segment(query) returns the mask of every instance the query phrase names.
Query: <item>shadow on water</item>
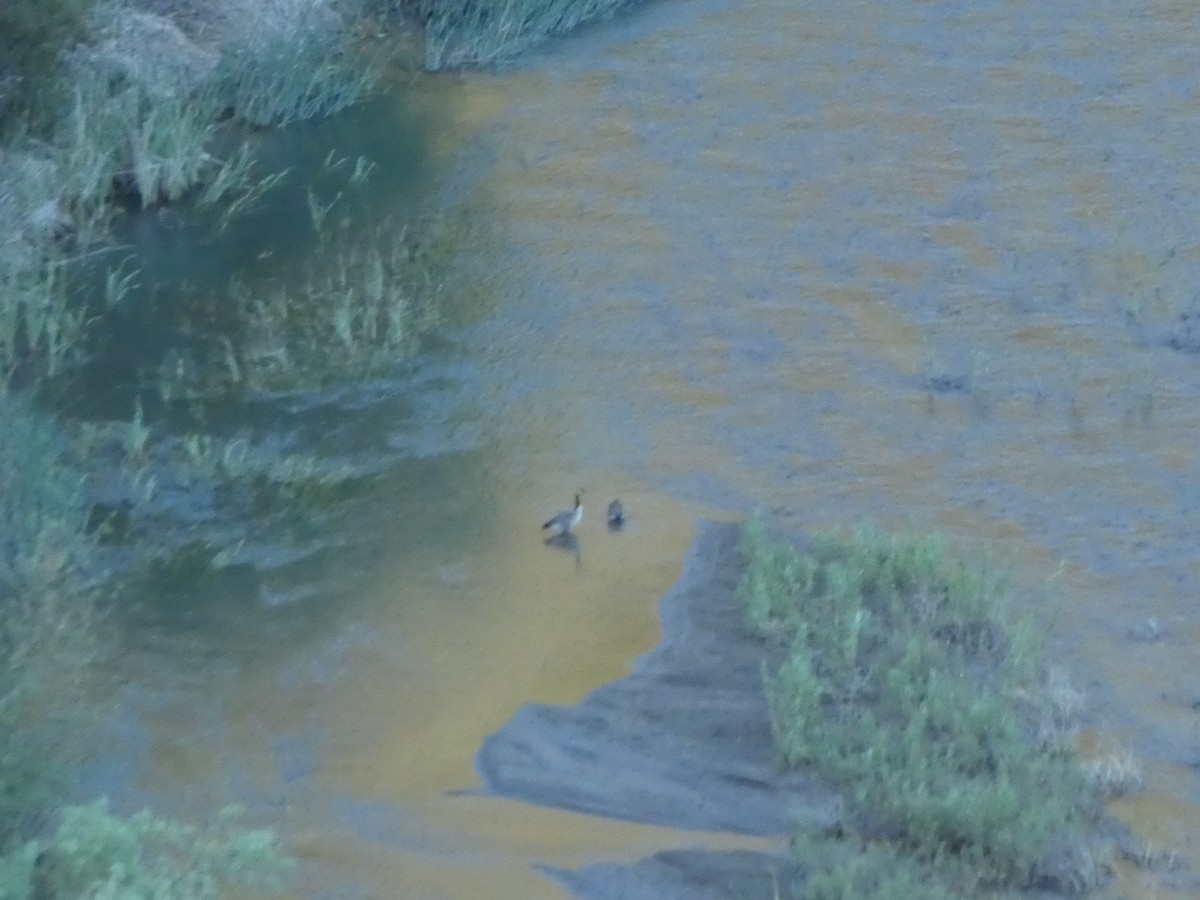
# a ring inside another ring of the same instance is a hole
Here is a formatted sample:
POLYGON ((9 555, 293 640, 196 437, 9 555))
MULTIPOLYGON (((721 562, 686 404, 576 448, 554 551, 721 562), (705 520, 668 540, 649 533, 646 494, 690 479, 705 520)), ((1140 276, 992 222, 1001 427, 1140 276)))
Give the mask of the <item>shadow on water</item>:
POLYGON ((544 539, 543 543, 549 547, 567 554, 572 557, 577 572, 582 571, 582 555, 580 539, 577 535, 571 532, 563 532, 544 539))

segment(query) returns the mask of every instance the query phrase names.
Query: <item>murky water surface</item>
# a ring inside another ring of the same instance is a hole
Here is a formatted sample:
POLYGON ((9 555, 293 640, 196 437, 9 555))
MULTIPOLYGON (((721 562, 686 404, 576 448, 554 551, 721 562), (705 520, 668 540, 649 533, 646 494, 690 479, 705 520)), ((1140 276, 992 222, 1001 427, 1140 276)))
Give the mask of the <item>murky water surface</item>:
POLYGON ((657 4, 544 50, 515 70, 437 83, 441 122, 432 152, 444 168, 481 167, 494 294, 449 356, 421 363, 445 374, 396 387, 423 414, 370 425, 405 460, 335 526, 348 548, 322 564, 354 587, 334 602, 277 604, 234 596, 203 613, 211 628, 164 627, 130 634, 116 729, 124 755, 112 767, 130 798, 202 809, 240 798, 294 840, 314 873, 304 891, 314 896, 562 897, 528 866, 636 856, 707 839, 445 793, 474 784, 470 760, 481 739, 527 701, 569 702, 624 670, 657 640, 654 603, 675 576, 696 514, 764 507, 795 527, 820 528, 863 520, 937 530, 1010 563, 1022 597, 1053 628, 1053 651, 1088 698, 1088 726, 1132 747, 1146 765, 1148 790, 1117 810, 1157 843, 1200 865, 1200 700, 1196 680, 1200 561, 1190 527, 1200 500, 1198 465, 1200 198, 1197 18, 1186 3, 895 3, 681 0, 657 4), (590 490, 579 559, 541 545, 536 526, 582 485, 590 490), (612 536, 599 525, 598 507, 619 494, 634 513, 630 531, 612 536))

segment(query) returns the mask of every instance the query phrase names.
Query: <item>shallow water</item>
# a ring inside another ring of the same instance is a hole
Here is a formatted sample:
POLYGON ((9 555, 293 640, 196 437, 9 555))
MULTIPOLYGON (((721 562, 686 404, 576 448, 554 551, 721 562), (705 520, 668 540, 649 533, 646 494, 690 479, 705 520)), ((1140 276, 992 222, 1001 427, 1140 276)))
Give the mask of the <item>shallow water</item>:
MULTIPOLYGON (((445 170, 466 164, 477 174, 493 296, 455 342, 446 376, 395 388, 424 412, 406 419, 372 415, 368 433, 402 453, 371 496, 330 524, 346 549, 322 556, 320 576, 354 586, 335 601, 274 603, 231 596, 199 613, 210 628, 176 623, 130 632, 116 730, 123 761, 99 776, 137 798, 201 810, 239 798, 295 842, 314 873, 304 893, 314 896, 563 896, 527 866, 636 856, 705 839, 444 793, 474 784, 470 758, 481 740, 525 702, 569 702, 624 669, 656 640, 654 603, 674 577, 696 515, 763 508, 801 529, 874 521, 942 530, 968 550, 988 552, 1011 565, 1023 606, 1046 618, 1055 656, 1085 695, 1088 727, 1132 747, 1146 767, 1147 791, 1115 809, 1155 843, 1200 866, 1195 584, 1200 573, 1189 527, 1200 498, 1196 453, 1200 342, 1188 328, 1200 264, 1192 231, 1200 211, 1195 18, 1183 3, 788 4, 782 0, 684 0, 654 5, 543 50, 514 70, 428 82, 443 114, 431 153, 445 170), (541 545, 536 525, 581 486, 589 490, 580 559, 541 545), (629 532, 611 536, 598 523, 598 508, 619 494, 634 514, 629 532)), ((1119 888, 1132 895, 1160 895, 1132 872, 1119 888)))

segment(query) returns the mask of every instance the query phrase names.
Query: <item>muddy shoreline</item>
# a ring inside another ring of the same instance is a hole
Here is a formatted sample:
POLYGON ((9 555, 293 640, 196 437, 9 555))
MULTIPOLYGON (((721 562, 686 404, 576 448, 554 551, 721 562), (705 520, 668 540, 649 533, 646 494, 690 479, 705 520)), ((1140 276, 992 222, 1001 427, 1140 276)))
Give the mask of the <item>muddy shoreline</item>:
POLYGON ((782 841, 797 826, 820 830, 837 824, 837 793, 804 773, 783 771, 777 766, 761 679, 763 646, 742 627, 742 611, 734 594, 741 567, 737 555, 738 527, 733 524, 701 522, 679 578, 659 603, 662 639, 656 648, 638 660, 630 676, 596 689, 574 706, 527 705, 484 743, 475 759, 483 793, 598 816, 679 828, 781 838, 779 854, 691 849, 657 854, 632 866, 598 864, 575 870, 541 868, 580 897, 728 897, 768 897, 793 866, 782 841))
MULTIPOLYGON (((797 831, 830 834, 841 832, 839 793, 806 772, 779 768, 761 682, 767 648, 745 628, 736 590, 742 567, 738 551, 740 527, 730 523, 701 522, 684 562, 682 574, 659 603, 662 638, 654 650, 637 660, 630 676, 597 688, 572 707, 528 704, 482 744, 475 761, 482 787, 476 793, 619 820, 691 830, 780 838, 779 852, 718 851, 702 847, 664 851, 629 864, 601 862, 575 869, 541 866, 537 869, 585 900, 628 898, 773 898, 804 879, 801 865, 788 851, 785 840, 797 831)), ((1107 819, 1096 837, 1130 859, 1140 844, 1128 830, 1107 819)), ((1041 898, 1069 896, 1066 878, 1052 889, 1035 892, 1041 898)))
POLYGON ((485 792, 567 810, 649 824, 760 836, 784 835, 797 825, 824 827, 833 824, 835 796, 827 787, 799 772, 781 772, 776 762, 762 682, 763 645, 742 627, 742 611, 733 593, 741 570, 737 557, 738 525, 702 522, 680 577, 659 603, 663 637, 657 648, 638 660, 631 676, 596 689, 574 707, 527 705, 483 745, 475 761, 485 792))

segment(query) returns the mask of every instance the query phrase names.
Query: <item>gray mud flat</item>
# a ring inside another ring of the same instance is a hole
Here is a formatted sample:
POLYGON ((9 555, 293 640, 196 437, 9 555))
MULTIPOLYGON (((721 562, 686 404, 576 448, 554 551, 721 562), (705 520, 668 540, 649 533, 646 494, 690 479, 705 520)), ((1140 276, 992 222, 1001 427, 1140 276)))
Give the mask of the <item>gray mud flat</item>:
MULTIPOLYGON (((670 827, 782 837, 800 825, 819 830, 836 824, 836 797, 827 787, 802 773, 779 770, 762 685, 763 643, 747 634, 735 590, 742 570, 737 550, 738 526, 703 522, 686 558, 683 573, 659 604, 663 635, 660 645, 636 662, 633 675, 599 688, 572 707, 530 705, 521 709, 501 730, 486 739, 475 761, 485 793, 572 811, 670 827)), ((783 856, 690 850, 659 854, 631 866, 592 865, 576 872, 544 869, 582 897, 771 897, 780 871, 788 866, 783 856)))

